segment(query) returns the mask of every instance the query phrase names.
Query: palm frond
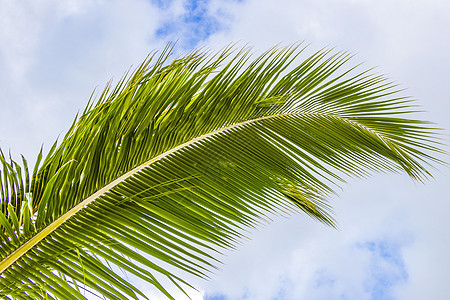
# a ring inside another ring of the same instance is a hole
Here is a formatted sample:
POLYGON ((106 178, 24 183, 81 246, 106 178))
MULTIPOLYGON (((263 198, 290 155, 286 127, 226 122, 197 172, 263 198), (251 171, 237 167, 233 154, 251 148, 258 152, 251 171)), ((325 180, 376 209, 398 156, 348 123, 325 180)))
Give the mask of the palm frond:
POLYGON ((217 265, 221 249, 235 247, 243 237, 246 229, 265 221, 272 214, 287 214, 302 212, 328 225, 335 226, 326 199, 347 176, 366 176, 373 172, 405 172, 414 179, 422 180, 430 176, 429 167, 443 162, 433 156, 441 152, 437 131, 429 122, 407 118, 413 110, 411 99, 400 96, 395 85, 380 76, 346 67, 351 55, 322 50, 298 62, 304 49, 299 45, 271 49, 252 61, 250 49, 235 50, 232 46, 218 53, 196 51, 171 61, 172 46, 168 45, 159 56, 152 54, 133 72, 123 78, 114 88, 110 83, 95 102, 93 98, 59 144, 55 143, 41 164, 41 154, 30 177, 25 159, 22 166, 0 154, 3 167, 0 210, 0 294, 9 299, 85 299, 82 288, 112 299, 147 297, 117 272, 117 267, 152 284, 169 298, 173 299, 160 279, 165 278, 182 290, 187 284, 182 274, 188 273, 207 278, 217 265))

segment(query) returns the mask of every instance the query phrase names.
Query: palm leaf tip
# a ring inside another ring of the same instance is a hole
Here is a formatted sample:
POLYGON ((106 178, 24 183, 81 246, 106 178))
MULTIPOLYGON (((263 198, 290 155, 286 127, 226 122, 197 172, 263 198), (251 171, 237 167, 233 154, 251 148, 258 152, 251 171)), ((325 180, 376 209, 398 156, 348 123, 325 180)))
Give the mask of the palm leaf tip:
POLYGON ((167 282, 181 289, 189 285, 182 273, 207 278, 218 262, 217 255, 221 248, 234 248, 242 238, 246 228, 254 226, 272 214, 302 211, 318 221, 335 227, 326 198, 348 176, 365 176, 375 171, 402 171, 417 179, 427 178, 429 166, 441 163, 433 154, 441 152, 435 128, 425 122, 408 118, 412 103, 398 95, 397 88, 380 76, 345 68, 350 58, 348 54, 323 49, 301 61, 300 57, 304 52, 300 45, 272 49, 252 60, 250 50, 233 51, 232 47, 218 53, 195 51, 184 57, 169 60, 173 48, 170 44, 160 55, 150 55, 144 63, 113 87, 110 83, 96 101, 92 99, 59 144, 55 143, 43 161, 41 154, 30 176, 24 159, 22 167, 0 154, 2 169, 1 179, 0 244, 0 294, 9 299, 85 299, 80 287, 112 299, 138 298, 142 293, 116 272, 118 268, 152 285, 170 299, 167 282))

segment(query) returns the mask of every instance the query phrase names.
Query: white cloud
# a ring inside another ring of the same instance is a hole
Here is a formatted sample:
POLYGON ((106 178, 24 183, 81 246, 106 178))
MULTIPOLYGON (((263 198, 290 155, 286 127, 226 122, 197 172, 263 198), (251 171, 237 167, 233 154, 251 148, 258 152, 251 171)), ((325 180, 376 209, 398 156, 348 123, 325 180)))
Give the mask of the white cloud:
POLYGON ((151 51, 162 47, 166 41, 155 40, 155 32, 161 21, 157 8, 147 1, 142 0, 124 1, 43 1, 38 3, 31 1, 2 1, 0 36, 0 60, 2 64, 0 87, 2 91, 0 118, 3 120, 0 129, 0 144, 3 149, 11 148, 13 153, 23 153, 33 160, 43 141, 48 148, 60 133, 67 129, 77 111, 83 109, 94 87, 102 89, 106 82, 113 77, 117 81, 132 64, 136 65, 151 51))
POLYGON ((279 299, 338 299, 345 296, 341 299, 424 299, 426 295, 439 299, 444 299, 448 288, 445 284, 445 280, 448 276, 449 263, 443 261, 449 248, 449 241, 442 240, 442 236, 448 236, 448 220, 443 215, 448 206, 447 199, 441 195, 446 183, 415 186, 410 180, 402 176, 384 175, 363 181, 354 181, 339 198, 332 200, 341 227, 338 231, 328 228, 309 219, 303 215, 286 220, 280 219, 252 235, 252 240, 246 243, 236 252, 232 252, 226 258, 223 272, 217 274, 214 280, 203 285, 207 294, 227 294, 232 299, 272 299, 284 289, 284 297, 279 299), (423 203, 422 197, 429 193, 436 206, 424 213, 418 204, 423 203), (391 248, 387 253, 396 259, 385 259, 380 249, 369 250, 372 243, 384 245, 391 248), (385 297, 379 298, 373 296, 377 288, 382 289, 380 281, 384 277, 388 282, 384 290, 385 297), (324 283, 317 287, 320 280, 324 283), (243 298, 246 293, 250 298, 243 298), (445 211, 437 213, 437 209, 445 211))
MULTIPOLYGON (((224 260, 223 271, 218 273, 211 282, 195 281, 202 291, 211 294, 226 294, 232 299, 278 299, 336 299, 341 295, 347 295, 347 299, 373 299, 366 288, 373 275, 370 270, 372 262, 384 266, 385 271, 394 274, 400 270, 359 245, 372 241, 388 241, 397 243, 407 277, 389 289, 393 299, 446 299, 450 291, 448 284, 450 261, 445 258, 450 251, 448 184, 450 173, 446 170, 424 186, 416 185, 403 176, 379 176, 363 181, 352 181, 340 198, 332 200, 340 226, 339 232, 328 228, 302 215, 286 219, 277 218, 275 223, 259 229, 238 251, 228 253, 224 260)), ((0 106, 0 145, 4 150, 11 147, 13 153, 21 152, 30 157, 35 156, 42 141, 48 145, 68 127, 76 111, 83 108, 93 88, 101 88, 112 76, 117 80, 132 64, 136 65, 152 50, 162 47, 170 39, 192 39, 194 24, 182 27, 187 1, 171 1, 159 8, 151 1, 138 0, 126 1, 16 1, 0 0, 0 106), (174 21, 176 30, 165 36, 156 34, 160 28, 174 21)), ((429 113, 426 117, 435 121, 450 129, 448 93, 450 62, 449 2, 444 0, 342 1, 251 0, 245 1, 214 0, 203 4, 207 17, 214 16, 221 28, 200 44, 217 49, 236 41, 252 45, 259 51, 280 42, 286 44, 302 40, 313 43, 311 50, 329 45, 358 54, 354 62, 367 61, 366 66, 380 65, 380 69, 408 90, 429 113)), ((200 299, 201 294, 192 294, 200 299)))

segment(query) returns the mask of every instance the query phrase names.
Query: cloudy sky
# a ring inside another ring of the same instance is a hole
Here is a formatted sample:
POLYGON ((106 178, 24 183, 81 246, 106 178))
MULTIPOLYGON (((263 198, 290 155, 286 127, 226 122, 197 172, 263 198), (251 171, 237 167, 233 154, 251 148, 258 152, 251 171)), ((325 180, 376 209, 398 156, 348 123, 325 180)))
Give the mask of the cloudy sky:
MULTIPOLYGON (((450 129, 450 17, 450 2, 446 0, 243 0, 239 1, 151 0, 106 1, 72 0, 0 0, 0 147, 5 151, 10 150, 15 158, 20 152, 33 162, 42 144, 47 150, 56 138, 67 130, 77 111, 83 109, 92 91, 103 87, 109 79, 118 80, 130 66, 139 64, 151 50, 161 49, 168 41, 178 41, 176 50, 181 53, 203 45, 216 50, 236 41, 262 51, 278 43, 287 44, 304 40, 317 50, 325 46, 357 53, 354 63, 365 62, 366 67, 379 66, 378 70, 399 83, 414 97, 425 111, 424 118, 437 122, 441 127, 450 129)), ((442 168, 434 173, 435 179, 423 184, 415 183, 403 175, 378 175, 366 180, 351 180, 338 197, 331 199, 339 225, 339 230, 330 229, 302 215, 286 218, 275 218, 275 222, 254 232, 238 251, 228 252, 221 270, 210 281, 194 280, 200 292, 192 292, 193 299, 216 300, 247 299, 307 299, 446 300, 450 292, 450 260, 447 255, 450 251, 450 169, 442 168)), ((157 294, 146 288, 148 295, 157 294)))

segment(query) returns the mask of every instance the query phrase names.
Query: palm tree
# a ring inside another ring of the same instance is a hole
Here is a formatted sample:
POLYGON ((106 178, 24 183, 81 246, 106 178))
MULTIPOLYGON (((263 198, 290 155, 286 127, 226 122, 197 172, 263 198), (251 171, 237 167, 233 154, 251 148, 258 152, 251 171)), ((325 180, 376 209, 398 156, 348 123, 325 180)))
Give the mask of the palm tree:
POLYGON ((365 177, 374 172, 405 172, 412 178, 420 181, 431 176, 427 169, 443 162, 433 156, 440 151, 437 130, 428 122, 407 118, 413 111, 411 99, 399 96, 396 86, 382 76, 345 67, 350 54, 321 50, 299 62, 305 48, 300 44, 282 48, 273 48, 251 61, 251 50, 229 47, 220 52, 196 51, 170 62, 173 46, 167 46, 159 56, 152 54, 133 72, 127 75, 114 87, 109 83, 95 102, 92 96, 86 108, 73 124, 60 143, 55 143, 44 158, 41 150, 33 170, 29 172, 26 159, 20 164, 1 152, 0 197, 0 294, 6 299, 84 299, 90 293, 113 299, 148 298, 120 274, 122 270, 149 283, 171 299, 167 282, 183 291, 190 285, 184 278, 189 274, 207 278, 216 267, 223 249, 235 247, 245 234, 246 228, 265 222, 271 214, 305 213, 323 223, 335 226, 326 199, 349 176, 365 177))

